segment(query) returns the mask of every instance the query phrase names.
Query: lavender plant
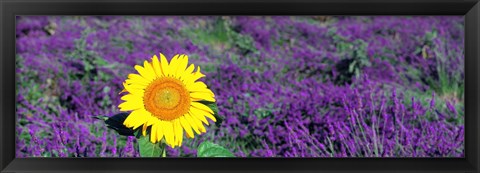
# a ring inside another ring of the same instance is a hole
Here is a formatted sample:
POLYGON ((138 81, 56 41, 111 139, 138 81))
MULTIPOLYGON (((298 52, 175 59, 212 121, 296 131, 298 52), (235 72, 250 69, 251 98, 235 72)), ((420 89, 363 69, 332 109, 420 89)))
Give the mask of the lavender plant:
POLYGON ((171 58, 176 53, 188 53, 190 62, 202 67, 202 71, 208 78, 201 78, 215 94, 219 117, 206 133, 185 141, 178 149, 167 148, 167 155, 173 157, 193 157, 198 156, 197 147, 215 145, 203 142, 211 141, 233 152, 234 156, 247 157, 464 157, 464 19, 460 16, 267 16, 168 16, 162 17, 78 16, 21 16, 17 18, 16 35, 17 148, 16 157, 140 157, 139 140, 133 136, 118 135, 120 131, 106 127, 104 121, 95 117, 112 117, 120 112, 122 84, 127 74, 135 73, 133 66, 160 52, 171 58))

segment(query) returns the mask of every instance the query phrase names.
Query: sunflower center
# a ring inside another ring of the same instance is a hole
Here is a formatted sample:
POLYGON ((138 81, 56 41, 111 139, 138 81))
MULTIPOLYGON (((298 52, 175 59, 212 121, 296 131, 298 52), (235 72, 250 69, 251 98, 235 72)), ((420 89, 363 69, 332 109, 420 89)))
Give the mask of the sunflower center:
POLYGON ((168 77, 164 77, 156 79, 149 84, 145 90, 144 98, 144 102, 146 110, 152 113, 156 117, 162 120, 169 121, 178 118, 188 112, 190 104, 190 96, 184 84, 179 80, 174 78, 168 77))

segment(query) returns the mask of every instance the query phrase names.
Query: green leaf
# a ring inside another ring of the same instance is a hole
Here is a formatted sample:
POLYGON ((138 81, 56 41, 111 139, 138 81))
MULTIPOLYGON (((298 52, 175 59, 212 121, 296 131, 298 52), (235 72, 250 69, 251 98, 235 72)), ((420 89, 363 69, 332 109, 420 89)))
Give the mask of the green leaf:
POLYGON ((197 157, 235 157, 230 151, 221 146, 208 141, 206 141, 201 144, 200 145, 197 150, 197 157))
POLYGON ((149 141, 150 135, 142 136, 144 135, 138 135, 139 137, 137 140, 137 141, 139 145, 139 152, 141 157, 160 157, 165 151, 165 146, 162 142, 152 143, 149 141))
POLYGON ((110 128, 114 130, 121 135, 128 136, 134 136, 134 130, 126 127, 126 126, 123 125, 123 123, 128 116, 130 114, 126 113, 123 113, 123 112, 114 115, 110 117, 106 116, 98 116, 94 117, 94 118, 102 120, 106 123, 108 128, 110 128))

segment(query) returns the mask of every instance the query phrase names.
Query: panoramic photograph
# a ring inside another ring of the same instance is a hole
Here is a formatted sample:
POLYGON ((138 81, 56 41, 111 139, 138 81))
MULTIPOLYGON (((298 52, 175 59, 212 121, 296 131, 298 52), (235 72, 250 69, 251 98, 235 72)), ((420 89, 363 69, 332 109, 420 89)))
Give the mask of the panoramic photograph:
POLYGON ((464 119, 465 51, 464 16, 16 16, 16 158, 43 157, 194 157, 327 158, 448 158, 465 156, 464 119))

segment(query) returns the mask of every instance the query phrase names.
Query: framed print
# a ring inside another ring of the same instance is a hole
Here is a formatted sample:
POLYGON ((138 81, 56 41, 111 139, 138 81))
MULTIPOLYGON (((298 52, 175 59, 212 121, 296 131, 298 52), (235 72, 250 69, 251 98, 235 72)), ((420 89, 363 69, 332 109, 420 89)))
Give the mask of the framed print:
POLYGON ((478 172, 478 78, 479 5, 477 1, 346 1, 199 1, 175 1, 2 1, 1 60, 1 149, 0 164, 2 172, 111 172, 115 171, 138 172, 298 172, 478 172))

